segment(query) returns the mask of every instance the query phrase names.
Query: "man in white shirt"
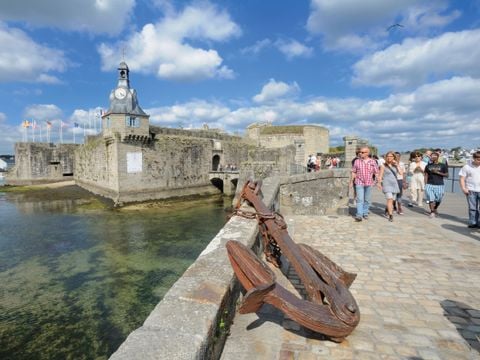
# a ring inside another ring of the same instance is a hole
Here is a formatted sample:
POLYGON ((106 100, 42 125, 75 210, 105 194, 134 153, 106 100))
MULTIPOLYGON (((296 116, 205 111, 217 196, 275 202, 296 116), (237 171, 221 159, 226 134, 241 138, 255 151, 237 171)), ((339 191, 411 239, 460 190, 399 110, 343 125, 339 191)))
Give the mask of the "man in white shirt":
POLYGON ((472 162, 463 166, 459 173, 461 189, 467 198, 469 213, 469 228, 476 228, 480 227, 479 219, 480 211, 480 151, 478 151, 473 154, 472 162))

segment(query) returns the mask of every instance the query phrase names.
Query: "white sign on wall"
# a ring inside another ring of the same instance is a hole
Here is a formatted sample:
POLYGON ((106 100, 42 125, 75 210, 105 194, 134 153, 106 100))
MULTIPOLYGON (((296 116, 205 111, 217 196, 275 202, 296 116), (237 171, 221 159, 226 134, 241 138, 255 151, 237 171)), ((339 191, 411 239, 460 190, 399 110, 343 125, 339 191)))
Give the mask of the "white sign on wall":
POLYGON ((137 173, 142 172, 142 152, 127 152, 127 173, 137 173))

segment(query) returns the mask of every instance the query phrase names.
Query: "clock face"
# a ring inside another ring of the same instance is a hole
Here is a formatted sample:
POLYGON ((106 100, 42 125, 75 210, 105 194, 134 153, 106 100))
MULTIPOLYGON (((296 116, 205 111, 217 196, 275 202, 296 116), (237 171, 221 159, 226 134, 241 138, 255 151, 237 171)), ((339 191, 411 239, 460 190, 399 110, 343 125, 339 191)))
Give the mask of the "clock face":
POLYGON ((121 99, 125 98, 126 94, 127 94, 126 89, 122 88, 117 88, 115 91, 115 96, 117 99, 121 99))

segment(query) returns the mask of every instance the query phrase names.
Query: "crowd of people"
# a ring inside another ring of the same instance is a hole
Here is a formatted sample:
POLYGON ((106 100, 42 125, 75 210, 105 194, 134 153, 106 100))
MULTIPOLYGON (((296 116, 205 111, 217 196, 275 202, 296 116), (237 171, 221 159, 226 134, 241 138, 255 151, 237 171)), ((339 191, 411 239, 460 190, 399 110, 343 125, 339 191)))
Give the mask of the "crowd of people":
POLYGON ((307 163, 307 172, 313 172, 318 171, 323 168, 324 169, 331 169, 335 168, 340 167, 340 158, 337 156, 329 156, 322 160, 322 157, 311 154, 308 156, 307 163))
MULTIPOLYGON (((438 217, 438 209, 442 202, 445 191, 445 180, 448 176, 448 162, 441 149, 428 150, 423 153, 416 151, 410 153, 409 163, 405 164, 401 159, 401 153, 390 151, 380 158, 371 155, 369 147, 363 147, 357 151, 356 157, 352 161, 352 166, 350 186, 353 190, 356 203, 355 221, 359 222, 368 219, 371 200, 372 187, 377 186, 385 195, 386 203, 384 215, 389 221, 393 221, 395 212, 399 215, 403 215, 402 200, 404 190, 409 190, 409 199, 407 206, 411 207, 415 206, 422 207, 424 202, 428 205, 427 213, 430 218, 438 217)), ((468 228, 475 228, 480 227, 479 219, 480 209, 480 150, 473 154, 472 161, 463 166, 459 172, 460 190, 466 195, 469 212, 468 228)))

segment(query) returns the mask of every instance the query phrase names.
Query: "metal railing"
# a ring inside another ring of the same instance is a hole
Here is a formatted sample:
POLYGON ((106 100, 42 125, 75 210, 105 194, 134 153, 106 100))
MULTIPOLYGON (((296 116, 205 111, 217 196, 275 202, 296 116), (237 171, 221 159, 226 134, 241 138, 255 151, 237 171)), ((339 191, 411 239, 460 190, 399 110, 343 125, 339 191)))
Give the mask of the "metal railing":
POLYGON ((460 169, 464 166, 462 165, 449 165, 449 175, 446 181, 445 191, 455 192, 459 192, 460 191, 459 180, 459 176, 458 176, 460 169))

